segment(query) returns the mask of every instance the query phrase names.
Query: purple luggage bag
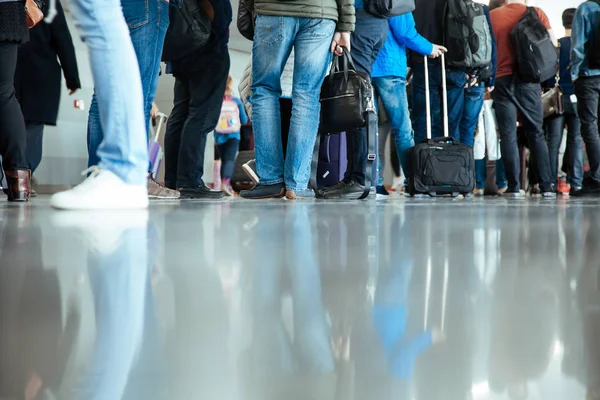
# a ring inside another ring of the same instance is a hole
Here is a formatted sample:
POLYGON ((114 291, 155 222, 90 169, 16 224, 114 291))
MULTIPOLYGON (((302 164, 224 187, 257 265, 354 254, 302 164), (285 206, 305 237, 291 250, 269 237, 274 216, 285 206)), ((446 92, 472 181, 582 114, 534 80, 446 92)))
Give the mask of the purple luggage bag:
POLYGON ((328 188, 340 182, 343 178, 347 168, 346 132, 338 134, 333 134, 323 135, 319 137, 320 143, 317 171, 317 186, 319 190, 328 188))
POLYGON ((168 118, 165 114, 159 113, 156 119, 152 119, 152 124, 154 136, 150 141, 148 147, 149 158, 151 167, 151 173, 153 178, 157 180, 163 158, 163 150, 159 142, 159 138, 163 127, 166 127, 166 122, 168 118))

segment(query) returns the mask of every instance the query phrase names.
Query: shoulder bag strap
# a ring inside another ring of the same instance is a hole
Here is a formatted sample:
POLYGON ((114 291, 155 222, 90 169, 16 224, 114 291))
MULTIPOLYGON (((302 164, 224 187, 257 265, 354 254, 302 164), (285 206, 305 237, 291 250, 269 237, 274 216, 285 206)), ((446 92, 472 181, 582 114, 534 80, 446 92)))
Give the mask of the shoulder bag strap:
POLYGON ((374 95, 372 85, 369 84, 370 95, 369 104, 367 108, 365 117, 366 121, 367 157, 367 161, 365 177, 365 188, 363 194, 358 199, 360 200, 365 199, 369 196, 372 184, 372 182, 377 182, 378 176, 378 142, 378 130, 377 115, 374 104, 374 95))

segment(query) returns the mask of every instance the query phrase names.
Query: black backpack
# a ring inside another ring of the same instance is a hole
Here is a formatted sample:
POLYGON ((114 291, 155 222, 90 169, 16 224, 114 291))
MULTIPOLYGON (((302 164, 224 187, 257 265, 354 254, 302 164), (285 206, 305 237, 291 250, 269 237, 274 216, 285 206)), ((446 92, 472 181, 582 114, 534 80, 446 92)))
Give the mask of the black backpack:
MULTIPOLYGON (((590 68, 595 69, 600 69, 600 28, 594 32, 594 37, 588 43, 586 51, 588 60, 588 64, 590 68)), ((600 5, 600 0, 588 0, 594 2, 600 5)))
POLYGON ((521 81, 529 83, 539 83, 544 82, 556 75, 559 70, 559 59, 558 50, 553 44, 548 31, 539 18, 536 10, 532 7, 528 7, 526 12, 513 29, 511 36, 517 62, 519 76, 521 81))
POLYGON ((492 55, 493 45, 491 28, 485 14, 484 6, 471 0, 448 0, 446 4, 445 15, 444 43, 448 50, 447 57, 447 64, 449 68, 463 70, 473 75, 478 75, 481 70, 489 68, 492 62, 492 55))
POLYGON ((212 24, 209 17, 201 6, 201 0, 184 0, 181 8, 170 7, 169 14, 170 22, 167 31, 163 49, 162 61, 173 61, 184 57, 199 50, 208 43, 211 33, 212 24))
POLYGON ((372 15, 379 18, 389 18, 406 14, 415 10, 415 0, 365 0, 364 3, 365 10, 372 15))

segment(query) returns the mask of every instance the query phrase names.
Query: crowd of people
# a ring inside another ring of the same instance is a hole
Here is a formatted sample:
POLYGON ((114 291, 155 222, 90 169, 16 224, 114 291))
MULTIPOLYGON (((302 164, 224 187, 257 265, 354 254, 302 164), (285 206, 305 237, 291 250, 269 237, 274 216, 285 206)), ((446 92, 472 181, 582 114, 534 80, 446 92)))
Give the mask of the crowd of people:
MULTIPOLYGON (((306 0, 290 2, 267 0, 239 3, 252 14, 253 43, 249 95, 240 100, 233 95, 228 47, 232 10, 229 0, 153 0, 145 3, 134 0, 111 0, 100 7, 97 0, 75 0, 70 10, 89 51, 95 87, 88 120, 88 146, 89 166, 84 183, 52 197, 51 205, 60 209, 147 208, 148 198, 215 199, 234 194, 230 182, 240 129, 250 105, 256 155, 255 167, 247 167, 258 182, 252 189, 240 191, 242 199, 286 198, 291 200, 318 197, 326 199, 355 198, 364 191, 368 156, 366 127, 346 132, 347 169, 337 184, 319 191, 309 185, 313 149, 319 132, 320 92, 333 56, 348 50, 360 75, 370 80, 391 125, 393 144, 405 176, 410 176, 409 150, 427 136, 426 100, 430 97, 432 136, 441 136, 443 120, 447 118, 450 136, 472 147, 477 130, 486 98, 492 100, 502 156, 498 164, 498 191, 509 197, 525 197, 519 135, 530 149, 529 180, 531 193, 549 198, 556 197, 559 171, 559 151, 565 126, 567 130, 567 147, 563 163, 570 189, 558 188, 574 196, 600 195, 600 141, 598 125, 598 104, 600 97, 600 42, 600 2, 589 0, 562 15, 567 37, 557 41, 546 13, 535 7, 536 17, 545 27, 560 56, 560 68, 550 83, 525 81, 519 73, 517 52, 510 35, 529 9, 525 0, 493 0, 485 10, 486 29, 492 37, 491 62, 486 67, 470 70, 450 65, 447 69, 447 117, 442 111, 442 55, 448 51, 446 28, 448 0, 417 0, 414 12, 383 19, 367 10, 371 0, 306 0), (149 127, 161 60, 167 62, 167 72, 175 75, 174 104, 165 135, 165 185, 156 182, 148 155, 149 127), (204 183, 204 159, 208 134, 214 131, 222 163, 224 185, 210 188, 204 183), (205 38, 190 40, 178 26, 177 16, 193 5, 201 11, 205 38), (542 91, 552 90, 557 82, 563 91, 564 112, 543 119, 542 91), (292 98, 286 140, 282 141, 282 98, 292 98), (589 172, 584 176, 584 148, 589 162, 589 172), (229 119, 219 132, 226 104, 229 119), (291 82, 284 82, 285 71, 292 69, 291 82), (429 73, 429 94, 425 82, 425 73, 429 73), (432 59, 426 69, 424 55, 432 59), (409 70, 412 82, 408 91, 409 70)), ((81 87, 71 37, 59 2, 57 18, 50 24, 40 23, 29 31, 24 0, 0 1, 0 151, 8 185, 5 191, 10 201, 27 201, 32 194, 31 175, 41 160, 42 127, 56 123, 61 67, 71 94, 81 87)), ((485 179, 485 161, 477 162, 477 194, 481 194, 485 179)), ((387 194, 379 179, 378 193, 387 194)))

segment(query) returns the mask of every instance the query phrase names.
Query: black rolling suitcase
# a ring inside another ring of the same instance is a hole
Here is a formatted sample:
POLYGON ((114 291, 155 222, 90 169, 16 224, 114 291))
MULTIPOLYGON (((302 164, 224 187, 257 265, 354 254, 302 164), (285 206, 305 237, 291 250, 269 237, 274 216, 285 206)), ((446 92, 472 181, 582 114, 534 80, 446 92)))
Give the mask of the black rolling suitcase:
POLYGON ((475 166, 473 150, 470 146, 460 143, 448 135, 448 111, 445 64, 444 56, 442 56, 442 68, 444 137, 432 139, 432 132, 429 86, 428 60, 425 56, 426 99, 427 119, 427 139, 422 143, 416 145, 410 152, 411 170, 409 176, 409 188, 411 196, 419 194, 426 194, 432 197, 441 196, 451 196, 455 197, 461 194, 465 195, 471 193, 475 187, 475 166))

